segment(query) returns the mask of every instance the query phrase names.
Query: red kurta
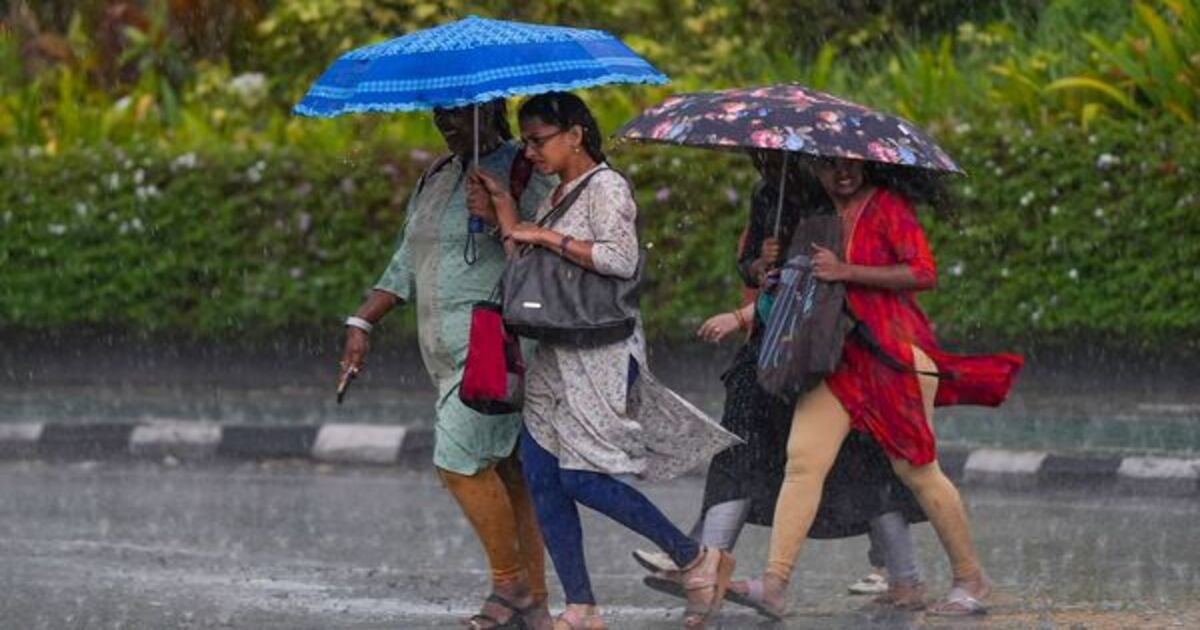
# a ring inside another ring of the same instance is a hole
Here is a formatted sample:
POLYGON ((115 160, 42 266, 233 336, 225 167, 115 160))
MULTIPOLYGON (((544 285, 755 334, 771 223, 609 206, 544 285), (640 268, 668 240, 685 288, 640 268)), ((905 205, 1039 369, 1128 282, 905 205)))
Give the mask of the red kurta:
MULTIPOLYGON (((913 365, 912 345, 921 348, 936 364, 940 372, 951 375, 939 382, 935 405, 969 404, 998 406, 1007 396, 1024 362, 1020 355, 1006 354, 968 356, 946 353, 940 349, 926 317, 910 291, 898 291, 847 284, 847 301, 852 312, 873 332, 883 350, 905 365, 913 365)), ((850 415, 853 429, 871 434, 891 458, 904 460, 919 466, 936 460, 935 439, 924 414, 917 375, 889 367, 853 336, 847 339, 840 368, 826 380, 829 387, 850 415)), ((845 260, 851 264, 867 266, 907 265, 918 280, 932 284, 936 279, 936 266, 923 230, 909 201, 891 191, 879 189, 868 202, 848 234, 845 260)))

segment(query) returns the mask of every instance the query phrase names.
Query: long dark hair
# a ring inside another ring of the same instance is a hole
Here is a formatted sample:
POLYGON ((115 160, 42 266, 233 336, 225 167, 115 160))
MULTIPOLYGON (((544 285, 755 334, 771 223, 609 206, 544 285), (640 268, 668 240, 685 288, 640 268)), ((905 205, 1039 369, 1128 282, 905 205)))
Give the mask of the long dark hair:
POLYGON ((602 149, 603 142, 599 127, 588 107, 577 95, 565 92, 550 92, 535 96, 525 101, 519 108, 518 119, 523 120, 534 118, 565 131, 576 125, 581 127, 583 134, 583 147, 590 157, 597 162, 607 161, 602 149))
POLYGON ((864 165, 864 178, 869 184, 888 189, 899 194, 915 205, 926 205, 942 217, 955 218, 958 201, 947 181, 952 175, 925 169, 867 161, 864 165))

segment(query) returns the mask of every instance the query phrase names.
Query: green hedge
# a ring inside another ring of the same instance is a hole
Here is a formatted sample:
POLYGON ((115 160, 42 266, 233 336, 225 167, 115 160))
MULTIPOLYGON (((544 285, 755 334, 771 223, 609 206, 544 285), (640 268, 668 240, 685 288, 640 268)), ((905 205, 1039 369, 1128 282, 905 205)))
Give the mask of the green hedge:
MULTIPOLYGON (((264 331, 324 327, 352 309, 387 262, 402 220, 403 200, 429 155, 379 149, 375 153, 343 157, 285 151, 227 151, 201 155, 111 150, 75 152, 51 157, 7 153, 0 160, 0 290, 0 326, 38 329, 97 327, 235 339, 264 331)), ((1035 134, 998 122, 993 127, 940 130, 945 143, 972 175, 960 183, 963 205, 953 218, 924 215, 941 269, 941 287, 921 298, 945 336, 958 339, 997 338, 1018 342, 1080 337, 1175 345, 1200 335, 1200 139, 1171 127, 1105 124, 1086 132, 1070 127, 1035 134)), ((736 237, 744 224, 752 173, 745 160, 732 155, 663 148, 619 148, 612 157, 637 182, 644 243, 651 253, 644 307, 651 334, 686 335, 710 312, 735 305, 739 289, 732 264, 736 237)))

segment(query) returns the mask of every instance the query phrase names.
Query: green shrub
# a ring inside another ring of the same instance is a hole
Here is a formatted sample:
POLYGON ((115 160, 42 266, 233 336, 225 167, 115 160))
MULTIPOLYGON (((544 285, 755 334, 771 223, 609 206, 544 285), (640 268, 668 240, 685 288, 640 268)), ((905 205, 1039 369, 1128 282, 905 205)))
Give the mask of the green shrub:
MULTIPOLYGON (((158 149, 131 151, 73 151, 56 156, 0 155, 0 178, 28 184, 0 188, 0 325, 49 329, 94 326, 236 338, 263 331, 325 327, 354 307, 388 261, 402 220, 403 199, 428 157, 375 149, 340 158, 294 150, 235 150, 183 155, 158 149)), ((1121 339, 1123 343, 1172 344, 1200 338, 1200 199, 1194 180, 1200 169, 1200 139, 1161 121, 1155 124, 1103 123, 1086 132, 1068 125, 1037 134, 1016 123, 958 127, 942 139, 972 176, 961 181, 962 207, 953 220, 923 214, 941 269, 940 288, 921 297, 944 337, 962 340, 997 337, 1019 343, 1062 338, 1121 339)), ((648 329, 653 335, 688 336, 705 316, 738 303, 738 285, 733 266, 735 242, 745 222, 752 172, 745 160, 734 155, 682 149, 618 147, 613 162, 633 176, 641 209, 642 241, 650 253, 644 308, 648 329)))

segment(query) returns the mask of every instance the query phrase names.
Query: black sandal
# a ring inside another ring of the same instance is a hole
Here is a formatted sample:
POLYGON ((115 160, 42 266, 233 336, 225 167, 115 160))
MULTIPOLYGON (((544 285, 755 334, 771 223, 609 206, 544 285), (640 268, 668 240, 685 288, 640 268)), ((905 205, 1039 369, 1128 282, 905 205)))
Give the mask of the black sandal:
POLYGON ((532 630, 526 622, 526 616, 539 608, 540 604, 535 602, 523 608, 497 594, 493 593, 488 595, 485 601, 496 604, 509 610, 513 613, 506 621, 502 622, 489 615, 481 612, 473 615, 467 620, 467 625, 473 630, 532 630))

